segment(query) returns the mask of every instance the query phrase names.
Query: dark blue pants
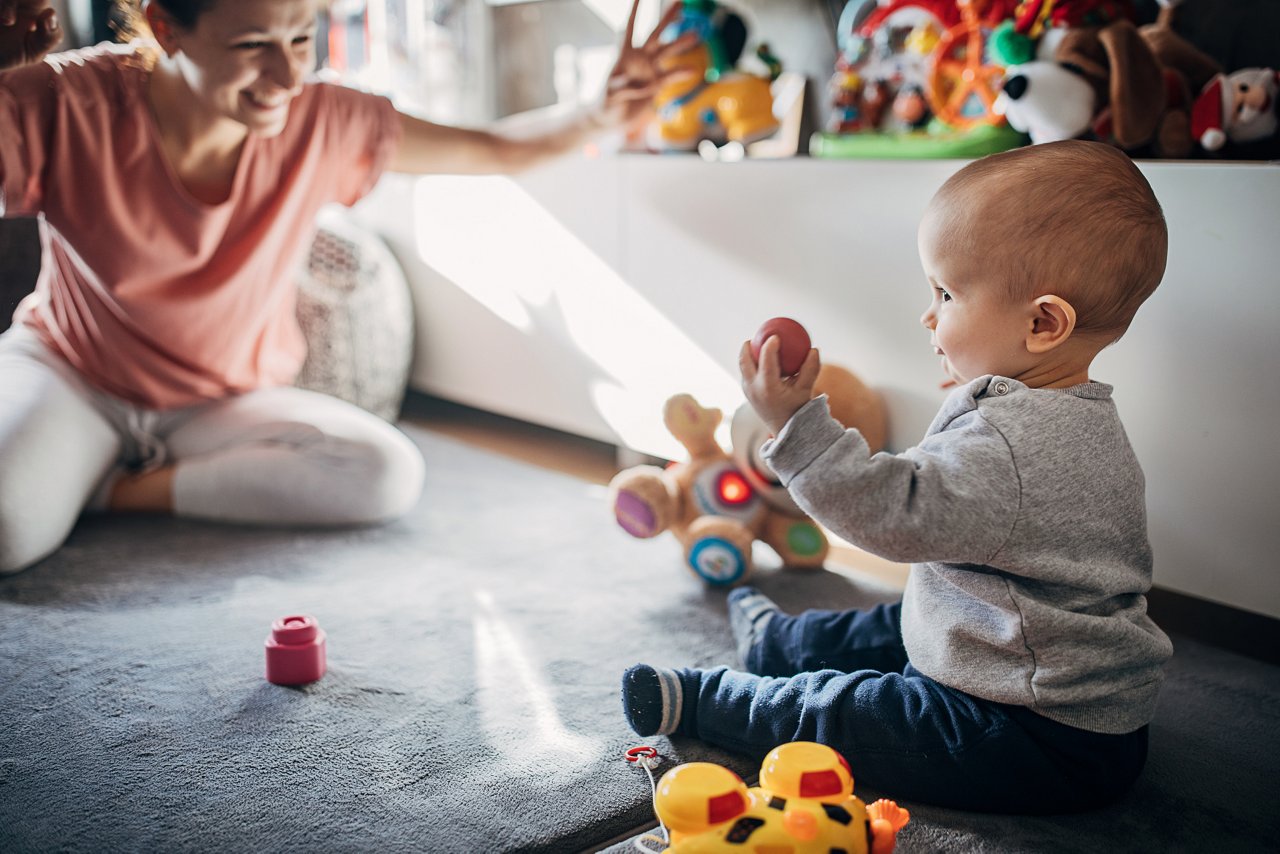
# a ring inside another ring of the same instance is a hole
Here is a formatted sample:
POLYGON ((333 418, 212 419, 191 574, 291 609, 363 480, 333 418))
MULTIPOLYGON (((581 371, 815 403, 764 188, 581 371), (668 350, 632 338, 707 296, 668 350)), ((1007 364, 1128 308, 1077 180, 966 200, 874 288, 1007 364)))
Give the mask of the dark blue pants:
POLYGON ((742 753, 761 754, 782 743, 798 740, 817 741, 839 750, 849 762, 857 785, 889 798, 977 811, 1042 814, 1090 809, 1115 800, 1134 782, 1146 760, 1147 727, 1125 735, 1098 734, 1054 722, 1023 707, 985 701, 943 685, 919 673, 909 662, 901 640, 900 605, 881 606, 865 611, 810 611, 794 616, 775 614, 747 665, 755 674, 724 669, 680 671, 685 700, 680 732, 742 753))

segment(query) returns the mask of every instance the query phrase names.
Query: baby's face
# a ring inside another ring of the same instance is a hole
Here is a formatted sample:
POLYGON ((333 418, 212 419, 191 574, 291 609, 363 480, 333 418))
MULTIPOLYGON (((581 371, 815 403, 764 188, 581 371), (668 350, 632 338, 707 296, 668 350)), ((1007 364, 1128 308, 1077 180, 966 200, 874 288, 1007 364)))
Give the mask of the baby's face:
POLYGON ((1016 377, 1031 365, 1026 341, 1034 315, 1008 297, 1004 286, 992 272, 999 265, 957 246, 961 241, 946 239, 944 214, 931 210, 922 222, 919 233, 919 252, 930 291, 930 302, 920 321, 931 333, 931 343, 948 377, 959 384, 987 374, 1016 377))

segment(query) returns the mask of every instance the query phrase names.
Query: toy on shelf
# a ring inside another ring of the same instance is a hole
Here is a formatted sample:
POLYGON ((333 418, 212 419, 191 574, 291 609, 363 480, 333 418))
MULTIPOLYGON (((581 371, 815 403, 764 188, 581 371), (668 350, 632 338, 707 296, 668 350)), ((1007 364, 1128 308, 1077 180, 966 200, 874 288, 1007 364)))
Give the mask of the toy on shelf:
POLYGON ((1011 129, 995 109, 1005 68, 991 60, 987 47, 997 24, 1013 15, 1013 0, 849 0, 838 23, 838 60, 830 85, 832 112, 825 132, 814 135, 809 148, 814 155, 828 157, 975 157, 1024 144, 1025 136, 1011 129))
POLYGON ((847 760, 832 748, 812 742, 793 742, 776 747, 762 762, 758 786, 749 788, 734 772, 713 763, 686 763, 667 771, 657 783, 654 799, 655 814, 670 833, 670 854, 693 854, 716 851, 785 851, 794 854, 827 854, 837 850, 852 854, 892 854, 898 832, 909 822, 909 812, 886 798, 867 805, 853 793, 854 782, 847 760))
POLYGON ((998 31, 994 41, 998 58, 1009 66, 998 108, 1014 127, 1028 132, 1035 143, 1083 137, 1108 142, 1135 156, 1181 158, 1267 139, 1276 133, 1275 95, 1278 87, 1275 70, 1255 68, 1224 74, 1216 62, 1172 29, 1177 0, 1163 0, 1156 23, 1138 28, 1130 4, 1104 0, 1044 0, 1026 4, 1036 16, 1022 14, 998 31))
POLYGON ((1003 93, 997 108, 1014 127, 1028 132, 1033 144, 1082 137, 1104 140, 1130 151, 1160 140, 1169 141, 1165 157, 1187 146, 1185 110, 1190 98, 1185 82, 1163 68, 1135 25, 1132 4, 1106 0, 1040 0, 1021 4, 1014 21, 1002 25, 993 41, 994 55, 1008 66, 1003 93))
POLYGON ((1277 97, 1280 93, 1280 72, 1269 68, 1250 68, 1214 76, 1205 86, 1193 106, 1191 131, 1194 140, 1206 150, 1216 152, 1229 142, 1239 144, 1264 140, 1275 135, 1278 127, 1277 108, 1277 97))
POLYGON ((663 61, 666 70, 689 69, 695 74, 666 83, 654 98, 658 113, 652 145, 660 150, 692 150, 705 140, 718 145, 732 141, 744 145, 771 135, 780 127, 774 114, 771 80, 781 74, 781 63, 763 44, 758 54, 772 77, 760 76, 736 69, 746 43, 747 28, 743 18, 714 0, 684 0, 681 15, 661 36, 663 43, 670 43, 687 33, 696 33, 699 39, 694 46, 663 61))
MULTIPOLYGON (((653 538, 669 530, 683 546, 686 565, 701 580, 716 587, 741 583, 753 570, 752 547, 757 538, 772 548, 787 567, 814 568, 822 566, 829 548, 825 533, 799 509, 760 455, 760 447, 768 437, 768 430, 748 404, 739 407, 731 423, 732 454, 725 451, 715 437, 723 417, 721 410, 703 407, 689 394, 670 397, 663 408, 664 425, 689 453, 689 459, 662 468, 646 465, 626 469, 614 477, 610 485, 610 503, 619 526, 636 538, 653 538)), ((883 447, 886 433, 885 407, 879 395, 848 370, 832 365, 822 366, 814 391, 828 394, 833 416, 844 425, 860 429, 874 453, 883 447)))
POLYGON ((317 681, 325 674, 326 665, 325 632, 321 630, 315 617, 306 615, 280 617, 272 623, 271 632, 265 642, 266 665, 265 670, 266 679, 273 684, 288 686, 302 685, 317 681))
MULTIPOLYGON (((957 0, 962 20, 940 35, 932 52, 924 91, 934 114, 949 126, 963 131, 982 125, 998 124, 1002 120, 993 109, 1004 73, 1003 67, 991 63, 987 55, 986 44, 995 23, 988 17, 985 21, 979 14, 979 0, 957 0)), ((1001 4, 991 3, 988 8, 999 9, 1001 4)))

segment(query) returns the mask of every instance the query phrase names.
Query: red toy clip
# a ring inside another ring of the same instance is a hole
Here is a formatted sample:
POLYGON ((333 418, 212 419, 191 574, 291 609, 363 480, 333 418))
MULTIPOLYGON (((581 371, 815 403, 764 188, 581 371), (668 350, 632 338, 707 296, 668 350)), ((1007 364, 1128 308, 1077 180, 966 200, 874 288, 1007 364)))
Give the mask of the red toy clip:
POLYGON ((316 618, 312 616, 287 616, 275 620, 272 625, 272 632, 265 642, 266 664, 266 679, 273 684, 291 686, 315 682, 324 675, 326 667, 325 634, 319 627, 316 618))
POLYGON ((648 761, 656 759, 658 753, 655 747, 645 745, 630 747, 625 753, 625 759, 630 764, 638 764, 647 767, 648 761))

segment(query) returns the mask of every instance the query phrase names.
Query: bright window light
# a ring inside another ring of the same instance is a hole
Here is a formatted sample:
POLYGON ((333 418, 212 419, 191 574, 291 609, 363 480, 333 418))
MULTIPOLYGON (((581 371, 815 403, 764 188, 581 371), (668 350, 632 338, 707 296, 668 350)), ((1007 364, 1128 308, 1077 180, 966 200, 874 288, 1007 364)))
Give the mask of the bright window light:
POLYGON ((517 183, 506 177, 429 176, 418 179, 415 188, 415 222, 417 249, 420 259, 512 327, 532 336, 561 335, 595 365, 603 379, 593 382, 589 393, 600 416, 626 445, 678 460, 687 454, 663 427, 661 412, 667 398, 678 393, 691 393, 704 406, 719 407, 728 417, 742 401, 739 380, 694 343, 517 183), (558 317, 559 331, 534 318, 558 317))

